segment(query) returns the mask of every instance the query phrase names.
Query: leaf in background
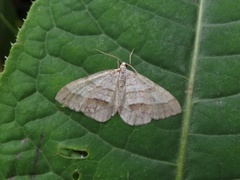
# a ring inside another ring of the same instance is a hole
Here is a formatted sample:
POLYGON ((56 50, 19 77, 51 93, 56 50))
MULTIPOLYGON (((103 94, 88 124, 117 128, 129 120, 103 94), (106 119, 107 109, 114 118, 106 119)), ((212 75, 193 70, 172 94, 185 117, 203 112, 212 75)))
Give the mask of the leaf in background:
POLYGON ((10 1, 0 0, 0 48, 0 72, 4 71, 3 70, 3 66, 5 58, 9 53, 11 46, 11 42, 12 44, 15 40, 15 37, 17 33, 17 25, 19 22, 18 18, 14 10, 14 7, 12 2, 10 1))
POLYGON ((1 144, 0 153, 0 178, 15 178, 22 179, 31 177, 41 179, 190 179, 233 179, 239 177, 239 125, 238 121, 239 63, 238 52, 240 48, 238 21, 240 17, 238 6, 233 0, 225 0, 199 1, 199 5, 191 1, 161 1, 157 0, 145 1, 116 1, 96 0, 92 1, 62 0, 38 0, 33 5, 12 49, 7 61, 5 72, 1 75, 0 88, 0 140, 1 144), (132 49, 135 49, 132 64, 138 72, 165 88, 179 100, 184 110, 183 114, 160 121, 155 121, 143 126, 132 127, 125 124, 117 114, 105 123, 99 123, 83 115, 63 107, 54 100, 55 96, 59 89, 68 83, 74 80, 102 70, 117 68, 117 63, 112 59, 99 53, 93 49, 98 49, 113 54, 126 62, 132 49))

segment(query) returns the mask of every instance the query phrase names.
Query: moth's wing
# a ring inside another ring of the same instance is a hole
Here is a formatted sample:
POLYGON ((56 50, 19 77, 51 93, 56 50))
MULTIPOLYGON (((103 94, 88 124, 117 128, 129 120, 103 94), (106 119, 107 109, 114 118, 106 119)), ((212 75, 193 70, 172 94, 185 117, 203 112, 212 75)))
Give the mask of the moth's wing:
POLYGON ((61 89, 57 94, 55 99, 65 106, 73 110, 82 112, 86 115, 98 121, 102 122, 107 121, 110 117, 116 113, 116 108, 114 107, 115 95, 117 85, 118 73, 116 70, 106 70, 108 71, 103 71, 74 81, 68 84, 61 89))
POLYGON ((118 111, 121 117, 127 124, 132 125, 139 125, 149 123, 153 119, 163 119, 170 116, 177 114, 181 112, 181 108, 177 100, 167 91, 161 87, 145 77, 137 73, 127 70, 125 89, 126 87, 125 96, 122 104, 119 108, 118 111))

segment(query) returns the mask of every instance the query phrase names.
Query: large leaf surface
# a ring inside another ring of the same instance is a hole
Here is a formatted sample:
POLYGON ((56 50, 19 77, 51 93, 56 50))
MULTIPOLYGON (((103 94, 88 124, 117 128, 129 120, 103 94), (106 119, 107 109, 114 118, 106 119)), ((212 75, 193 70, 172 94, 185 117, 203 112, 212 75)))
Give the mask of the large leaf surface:
POLYGON ((181 179, 237 179, 240 175, 239 167, 240 157, 239 89, 240 47, 240 7, 235 0, 187 1, 161 0, 141 1, 71 0, 38 0, 33 5, 12 49, 7 61, 4 72, 1 76, 0 89, 0 168, 0 179, 9 178, 26 179, 30 177, 38 179, 181 179), (113 59, 98 53, 95 48, 113 54, 127 62, 131 49, 135 49, 132 64, 137 71, 171 92, 179 101, 183 109, 182 114, 160 121, 155 121, 143 126, 132 127, 125 124, 117 114, 105 123, 99 123, 83 115, 63 107, 54 100, 57 91, 71 81, 94 73, 103 70, 116 68, 117 64, 113 59))

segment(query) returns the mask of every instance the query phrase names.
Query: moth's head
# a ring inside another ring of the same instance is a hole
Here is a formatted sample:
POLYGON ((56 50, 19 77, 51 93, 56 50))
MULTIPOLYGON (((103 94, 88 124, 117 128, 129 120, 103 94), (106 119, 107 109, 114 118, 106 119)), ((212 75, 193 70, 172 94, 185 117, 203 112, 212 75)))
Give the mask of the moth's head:
POLYGON ((126 70, 127 64, 128 63, 122 62, 120 66, 120 70, 121 69, 125 68, 126 70))
POLYGON ((126 70, 128 65, 130 67, 135 71, 133 72, 137 73, 138 72, 134 69, 136 68, 132 68, 134 67, 129 64, 124 62, 122 62, 119 69, 122 70, 126 70))

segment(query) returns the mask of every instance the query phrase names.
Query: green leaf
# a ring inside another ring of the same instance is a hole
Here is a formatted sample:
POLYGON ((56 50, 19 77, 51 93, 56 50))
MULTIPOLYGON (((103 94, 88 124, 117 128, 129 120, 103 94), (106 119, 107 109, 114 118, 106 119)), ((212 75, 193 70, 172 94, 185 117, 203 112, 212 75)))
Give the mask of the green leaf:
POLYGON ((239 28, 240 11, 237 1, 231 0, 204 0, 196 1, 186 0, 177 1, 171 0, 109 1, 103 0, 85 1, 69 0, 37 0, 33 4, 26 20, 17 37, 17 42, 13 45, 0 81, 0 179, 12 178, 21 179, 35 178, 40 179, 136 179, 235 179, 239 178, 240 146, 239 103, 240 33, 239 28), (132 65, 139 73, 147 77, 173 94, 179 101, 183 110, 181 114, 164 120, 154 121, 146 125, 133 127, 125 124, 117 114, 105 123, 100 123, 79 113, 63 107, 55 101, 56 94, 63 86, 72 81, 103 70, 117 68, 117 61, 94 50, 97 49, 107 52, 127 62, 130 52, 134 49, 132 65))

